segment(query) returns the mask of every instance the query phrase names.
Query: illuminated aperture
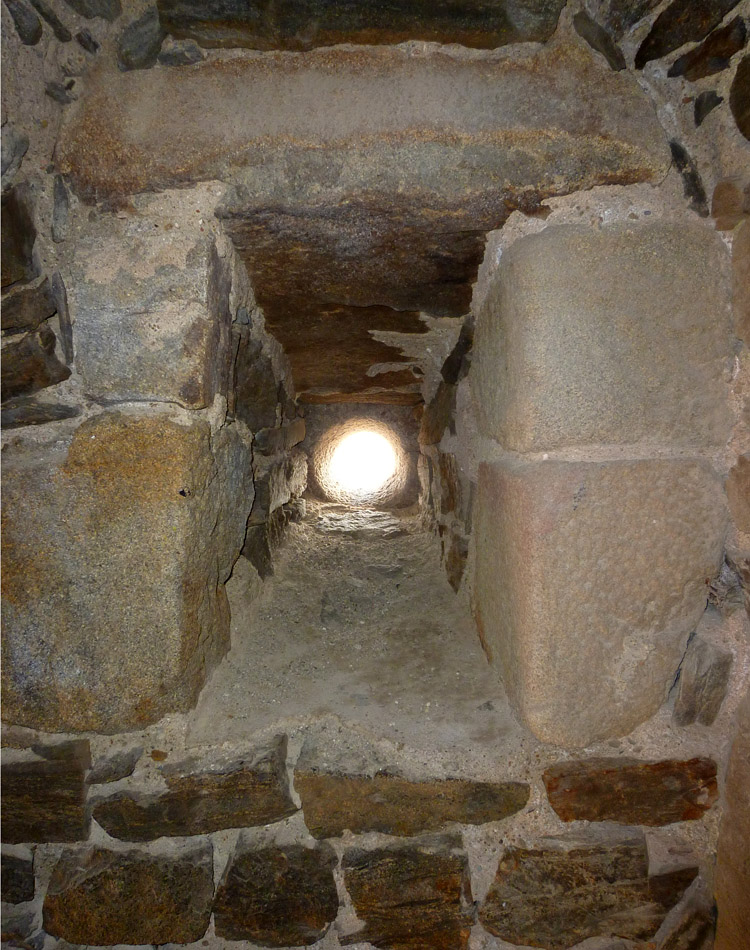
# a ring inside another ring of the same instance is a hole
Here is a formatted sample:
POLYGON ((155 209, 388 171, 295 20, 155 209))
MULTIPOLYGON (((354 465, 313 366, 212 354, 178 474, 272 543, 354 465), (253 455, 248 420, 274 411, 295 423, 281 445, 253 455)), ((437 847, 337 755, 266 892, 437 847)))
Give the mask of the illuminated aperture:
POLYGON ((343 438, 335 449, 331 458, 329 471, 331 480, 345 492, 358 495, 376 492, 394 475, 398 464, 396 454, 390 442, 384 436, 372 431, 359 431, 343 438))

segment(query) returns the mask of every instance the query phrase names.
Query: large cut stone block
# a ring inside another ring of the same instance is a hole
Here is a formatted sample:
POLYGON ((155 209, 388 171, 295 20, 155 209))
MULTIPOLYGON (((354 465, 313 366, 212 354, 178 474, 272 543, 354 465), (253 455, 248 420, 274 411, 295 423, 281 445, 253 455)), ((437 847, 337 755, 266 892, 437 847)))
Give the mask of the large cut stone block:
POLYGON ((190 218, 181 205, 171 207, 164 198, 146 204, 138 215, 102 215, 89 224, 77 244, 68 291, 70 312, 74 325, 75 360, 87 393, 100 401, 153 400, 173 402, 189 408, 205 408, 217 393, 226 394, 229 368, 231 266, 227 250, 210 227, 202 226, 194 205, 202 199, 200 194, 189 206, 190 218))
POLYGON ((728 255, 720 237, 704 227, 658 223, 613 225, 597 231, 576 226, 553 228, 518 241, 503 255, 495 280, 476 321, 475 392, 482 431, 510 450, 524 452, 579 445, 646 442, 679 446, 724 445, 730 426, 727 383, 731 346, 730 279, 728 255))
POLYGON ((181 410, 157 412, 133 408, 99 414, 72 430, 69 422, 45 426, 45 443, 26 433, 7 445, 4 453, 3 678, 4 715, 8 721, 50 731, 89 730, 113 732, 140 727, 173 710, 190 708, 209 671, 228 647, 228 604, 223 586, 242 543, 246 518, 252 501, 249 436, 241 425, 227 426, 212 433, 209 423, 181 410))
POLYGON ((707 463, 691 460, 655 459, 593 463, 511 461, 480 466, 475 534, 477 621, 487 652, 499 667, 514 710, 543 741, 581 747, 596 739, 626 733, 653 714, 665 699, 690 635, 706 605, 706 583, 720 567, 726 514, 721 482, 707 463))

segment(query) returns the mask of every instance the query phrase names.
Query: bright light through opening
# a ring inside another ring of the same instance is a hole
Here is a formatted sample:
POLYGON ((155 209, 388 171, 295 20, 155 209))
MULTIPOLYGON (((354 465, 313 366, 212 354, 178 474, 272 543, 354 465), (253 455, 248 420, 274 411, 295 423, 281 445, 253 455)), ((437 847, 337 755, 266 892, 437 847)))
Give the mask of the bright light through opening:
POLYGON ((383 486, 394 474, 397 468, 397 458, 393 446, 384 436, 372 431, 359 431, 345 437, 335 449, 331 459, 329 471, 331 480, 345 492, 360 494, 375 492, 383 486))

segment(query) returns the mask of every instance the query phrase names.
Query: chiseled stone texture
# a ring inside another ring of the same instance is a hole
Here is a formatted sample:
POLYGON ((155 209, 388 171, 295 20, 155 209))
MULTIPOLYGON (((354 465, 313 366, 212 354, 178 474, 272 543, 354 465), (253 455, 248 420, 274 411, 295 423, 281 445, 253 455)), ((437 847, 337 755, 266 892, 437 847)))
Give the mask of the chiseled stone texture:
POLYGON ((476 616, 480 634, 491 660, 499 666, 513 709, 541 740, 571 747, 584 746, 598 739, 627 733, 658 710, 671 686, 688 638, 705 607, 708 581, 720 568, 726 513, 721 481, 706 462, 675 458, 603 462, 511 461, 479 466, 478 505, 474 535, 477 568, 475 587, 476 616), (581 702, 570 703, 570 695, 580 696, 581 702))
POLYGON ((269 947, 309 946, 322 938, 338 914, 339 902, 333 872, 337 859, 333 848, 326 844, 308 848, 300 844, 258 849, 240 839, 217 891, 214 907, 216 934, 230 940, 246 940, 269 947))
POLYGON ((671 760, 649 761, 626 758, 594 758, 559 762, 546 769, 543 777, 550 805, 564 821, 604 821, 651 826, 665 825, 682 821, 700 819, 718 798, 715 761, 705 758, 696 758, 686 761, 671 760))
POLYGON ((0 813, 2 842, 10 844, 29 842, 72 842, 88 838, 90 819, 86 803, 85 773, 90 764, 89 740, 77 740, 49 746, 34 746, 31 754, 27 752, 19 757, 4 754, 2 768, 2 785, 3 807, 0 813))
POLYGON ((45 932, 76 945, 192 943, 204 936, 208 926, 213 896, 213 853, 210 841, 187 845, 169 856, 154 855, 136 851, 114 851, 98 847, 65 851, 54 869, 44 902, 43 915, 45 932))
POLYGON ((484 782, 449 778, 413 781, 371 763, 369 769, 364 761, 357 764, 326 755, 308 737, 295 769, 294 784, 301 798, 307 827, 316 838, 340 837, 347 829, 355 834, 375 831, 392 835, 410 836, 421 832, 441 830, 448 822, 479 824, 500 820, 522 809, 528 802, 529 786, 522 782, 484 782))
POLYGON ((381 950, 415 950, 426 947, 436 950, 463 950, 467 947, 471 924, 470 912, 471 896, 467 858, 459 849, 460 837, 444 835, 406 841, 371 850, 352 848, 345 851, 342 863, 345 885, 352 899, 357 915, 365 924, 364 929, 339 938, 342 944, 369 942, 381 950))
POLYGON ((750 838, 750 691, 738 710, 735 739, 732 748, 725 787, 724 809, 719 835, 715 880, 715 891, 718 908, 718 920, 715 950, 738 950, 746 944, 750 928, 750 838))
POLYGON ((724 445, 728 436, 730 420, 726 379, 731 353, 731 330, 729 258, 720 236, 705 228, 683 224, 631 223, 607 226, 597 231, 573 225, 554 228, 518 240, 504 253, 493 284, 477 317, 474 385, 480 424, 485 434, 514 452, 543 451, 560 447, 645 441, 676 446, 724 445))
POLYGON ((211 404, 216 394, 227 395, 231 322, 229 299, 231 280, 230 250, 196 211, 205 197, 199 193, 191 202, 187 193, 171 205, 163 198, 144 203, 138 214, 101 214, 88 224, 78 240, 68 283, 68 299, 73 328, 76 366, 81 375, 86 393, 99 401, 172 401, 187 408, 203 408, 211 404))
POLYGON ((246 518, 252 502, 249 436, 241 425, 228 425, 212 433, 208 422, 176 408, 157 412, 132 407, 93 416, 73 430, 64 423, 46 425, 43 443, 29 435, 17 437, 4 451, 3 694, 6 721, 50 731, 123 731, 154 722, 168 711, 191 708, 208 672, 228 648, 228 605, 224 586, 242 543, 246 518))
POLYGON ((277 736, 270 744, 243 757, 224 761, 215 758, 208 763, 184 762, 162 767, 168 790, 160 794, 121 791, 114 795, 93 800, 92 806, 95 819, 111 836, 129 841, 148 841, 164 836, 187 836, 211 833, 219 830, 272 823, 287 817, 298 810, 291 797, 286 770, 286 736, 277 736))
POLYGON ((479 919, 486 929, 509 943, 555 950, 571 947, 584 939, 600 935, 639 939, 653 937, 671 907, 676 904, 697 873, 698 867, 685 867, 650 876, 646 842, 642 833, 630 831, 601 837, 574 837, 542 840, 537 848, 508 848, 501 858, 495 879, 479 911, 479 919))

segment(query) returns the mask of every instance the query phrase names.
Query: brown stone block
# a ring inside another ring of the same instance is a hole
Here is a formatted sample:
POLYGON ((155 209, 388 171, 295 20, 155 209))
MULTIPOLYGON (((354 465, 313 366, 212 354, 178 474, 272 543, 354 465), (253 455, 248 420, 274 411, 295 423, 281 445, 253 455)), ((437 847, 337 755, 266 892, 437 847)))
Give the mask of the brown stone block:
POLYGON ((233 855, 217 892, 214 908, 216 934, 230 940, 247 940, 268 947, 309 946, 322 938, 337 915, 339 904, 333 870, 337 863, 336 854, 329 845, 317 845, 313 848, 295 845, 254 849, 246 842, 240 841, 233 855))
POLYGON ((652 762, 625 758, 596 758, 560 762, 546 769, 543 776, 550 804, 562 820, 608 821, 655 826, 701 818, 717 799, 716 763, 711 759, 697 758, 686 761, 666 760, 652 762))
POLYGON ((67 842, 85 840, 88 836, 90 820, 86 805, 85 770, 90 764, 89 745, 87 739, 53 746, 34 746, 35 757, 4 761, 2 767, 2 788, 3 806, 0 814, 2 842, 12 844, 31 842, 67 842))
POLYGON ((539 848, 508 848, 501 858, 495 879, 479 911, 479 920, 488 931, 510 943, 556 950, 562 950, 593 936, 615 936, 640 940, 650 938, 655 934, 670 908, 676 904, 697 873, 697 866, 650 876, 646 843, 641 833, 631 833, 590 838, 544 839, 539 848))
POLYGON ((478 622, 491 656, 498 665, 514 710, 541 740, 578 748, 600 738, 625 734, 654 713, 667 697, 688 640, 706 606, 707 585, 720 569, 726 512, 721 481, 706 463, 677 458, 593 463, 547 461, 481 465, 479 474, 478 501, 473 541, 476 546, 475 598, 478 622))
POLYGON ((368 941, 381 950, 416 950, 427 947, 431 950, 466 950, 472 921, 468 908, 471 897, 467 857, 458 851, 459 837, 436 836, 396 844, 370 851, 357 848, 346 850, 343 859, 344 880, 358 916, 365 924, 364 929, 353 934, 339 936, 343 945, 368 941))
POLYGON ((176 409, 160 412, 137 407, 91 417, 72 431, 69 423, 48 424, 44 429, 46 442, 23 432, 4 451, 3 490, 3 698, 6 721, 54 732, 77 730, 120 732, 156 721, 169 710, 190 708, 209 671, 228 647, 228 609, 224 585, 240 547, 252 495, 249 438, 232 425, 212 433, 208 424, 176 409))
POLYGON ((45 932, 74 944, 88 945, 190 943, 202 938, 208 927, 213 896, 213 857, 211 843, 202 842, 185 848, 170 856, 158 856, 135 851, 112 851, 97 847, 65 851, 54 869, 44 902, 43 916, 45 932))
POLYGON ((111 836, 128 841, 148 841, 164 836, 187 836, 205 834, 228 828, 239 828, 276 822, 296 812, 297 808, 290 796, 286 771, 286 737, 278 736, 272 744, 244 758, 225 762, 212 762, 210 767, 191 762, 173 764, 162 768, 168 787, 168 792, 155 795, 121 792, 111 796, 93 800, 93 816, 111 836))

